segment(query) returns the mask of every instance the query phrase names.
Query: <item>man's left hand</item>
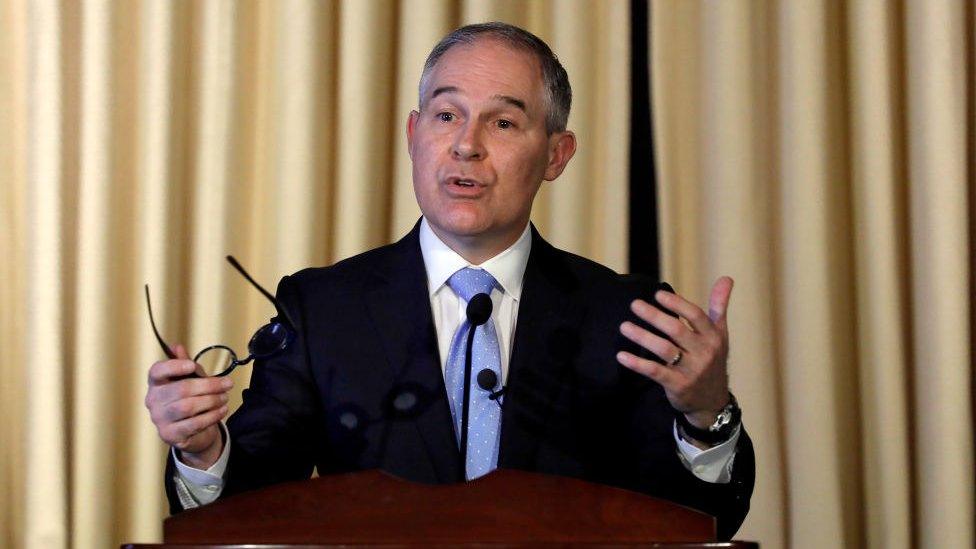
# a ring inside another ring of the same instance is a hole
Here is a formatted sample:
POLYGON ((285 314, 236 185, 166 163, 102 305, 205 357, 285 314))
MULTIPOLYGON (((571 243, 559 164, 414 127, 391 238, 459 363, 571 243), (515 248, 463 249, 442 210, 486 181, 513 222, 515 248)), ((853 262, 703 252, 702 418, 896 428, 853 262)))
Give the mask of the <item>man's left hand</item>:
POLYGON ((677 314, 681 318, 676 318, 643 300, 636 300, 631 303, 631 309, 637 316, 669 337, 670 341, 628 321, 621 323, 620 330, 623 335, 638 345, 671 363, 663 364, 622 351, 617 354, 617 359, 622 365, 650 378, 662 386, 672 406, 684 414, 694 426, 705 429, 712 424, 721 410, 730 400, 728 385, 727 364, 729 341, 726 313, 733 285, 732 278, 723 276, 718 279, 712 288, 708 314, 693 303, 674 293, 659 290, 654 296, 661 306, 677 314))

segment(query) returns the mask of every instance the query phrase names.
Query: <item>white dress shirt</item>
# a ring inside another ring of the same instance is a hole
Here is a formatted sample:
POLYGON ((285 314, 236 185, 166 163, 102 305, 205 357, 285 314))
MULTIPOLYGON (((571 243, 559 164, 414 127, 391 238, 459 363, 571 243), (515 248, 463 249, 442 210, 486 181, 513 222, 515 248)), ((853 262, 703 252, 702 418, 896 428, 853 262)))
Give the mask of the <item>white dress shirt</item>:
MULTIPOLYGON (((419 234, 420 246, 427 275, 432 314, 437 336, 443 374, 454 334, 466 315, 467 302, 459 298, 447 284, 449 277, 460 269, 467 267, 484 269, 494 277, 500 287, 492 291, 492 318, 495 323, 500 348, 502 385, 506 383, 513 339, 516 326, 523 279, 531 248, 531 232, 528 224, 515 244, 480 265, 472 265, 438 238, 424 218, 421 222, 419 234)), ((221 423, 225 438, 224 450, 217 462, 206 471, 193 468, 179 461, 177 452, 173 449, 177 472, 175 480, 178 494, 185 509, 206 504, 217 499, 223 487, 223 475, 226 467, 231 441, 227 428, 221 423)), ((735 431, 729 441, 702 451, 681 438, 675 425, 674 433, 681 461, 695 476, 707 482, 726 483, 730 481, 739 429, 735 431)))

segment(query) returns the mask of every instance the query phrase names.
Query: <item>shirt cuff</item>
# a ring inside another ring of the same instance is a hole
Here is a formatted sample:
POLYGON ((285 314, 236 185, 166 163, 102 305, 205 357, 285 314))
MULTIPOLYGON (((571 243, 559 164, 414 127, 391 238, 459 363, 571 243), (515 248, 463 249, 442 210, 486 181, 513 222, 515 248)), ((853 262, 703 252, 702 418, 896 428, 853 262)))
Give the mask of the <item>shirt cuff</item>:
POLYGON ((736 451, 736 446, 741 430, 741 425, 737 426, 728 440, 718 445, 705 450, 696 447, 681 437, 675 423, 673 427, 674 436, 677 443, 679 457, 686 468, 698 478, 706 482, 723 484, 731 482, 731 472, 736 451))
POLYGON ((216 462, 209 468, 205 470, 197 469, 189 466, 180 461, 178 453, 175 448, 171 449, 178 476, 174 479, 181 502, 185 508, 190 508, 211 503, 219 497, 224 485, 224 475, 229 457, 231 441, 226 427, 222 421, 220 427, 225 443, 221 454, 216 462), (196 505, 186 505, 190 502, 186 496, 189 496, 196 505))

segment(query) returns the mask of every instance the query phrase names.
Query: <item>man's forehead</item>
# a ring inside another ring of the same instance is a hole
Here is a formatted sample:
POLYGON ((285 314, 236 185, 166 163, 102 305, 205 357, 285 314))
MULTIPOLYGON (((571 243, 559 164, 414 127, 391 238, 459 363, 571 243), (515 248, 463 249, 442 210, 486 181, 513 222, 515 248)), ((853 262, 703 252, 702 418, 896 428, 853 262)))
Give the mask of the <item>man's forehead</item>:
POLYGON ((472 57, 479 57, 483 62, 488 61, 494 68, 509 69, 520 66, 526 67, 541 78, 541 65, 537 57, 531 52, 523 48, 520 48, 496 38, 483 37, 468 43, 462 43, 454 45, 443 54, 434 67, 434 71, 465 70, 472 57))
POLYGON ((534 54, 495 39, 483 38, 468 44, 457 44, 442 55, 425 79, 422 99, 426 101, 443 94, 469 94, 493 92, 488 98, 508 103, 525 111, 527 97, 520 97, 543 89, 543 77, 540 62, 534 54), (482 85, 472 86, 471 78, 483 73, 487 80, 499 83, 498 89, 487 89, 482 85))

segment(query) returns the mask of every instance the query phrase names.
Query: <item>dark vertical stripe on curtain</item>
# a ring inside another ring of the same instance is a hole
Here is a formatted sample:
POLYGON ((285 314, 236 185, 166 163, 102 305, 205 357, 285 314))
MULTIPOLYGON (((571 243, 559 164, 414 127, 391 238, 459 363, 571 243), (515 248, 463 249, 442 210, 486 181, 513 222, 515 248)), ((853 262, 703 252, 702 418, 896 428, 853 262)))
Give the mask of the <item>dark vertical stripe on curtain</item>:
POLYGON ((631 0, 631 106, 629 212, 629 269, 631 273, 640 273, 658 279, 660 275, 659 264, 659 245, 657 223, 657 203, 652 134, 649 65, 649 13, 647 0, 631 0))

